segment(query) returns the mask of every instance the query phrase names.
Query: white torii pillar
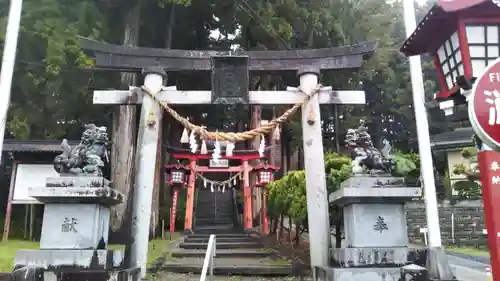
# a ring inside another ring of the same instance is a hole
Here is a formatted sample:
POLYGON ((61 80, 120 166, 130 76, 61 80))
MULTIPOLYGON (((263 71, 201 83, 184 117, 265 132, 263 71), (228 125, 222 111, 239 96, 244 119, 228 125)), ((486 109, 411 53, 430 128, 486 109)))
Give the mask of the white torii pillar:
MULTIPOLYGON (((302 116, 303 138, 306 178, 307 205, 309 220, 309 229, 310 243, 311 266, 328 266, 329 257, 330 235, 328 204, 324 160, 321 119, 319 104, 365 104, 365 91, 332 91, 331 87, 324 87, 307 102, 302 106, 302 116)), ((141 118, 138 137, 135 196, 134 201, 133 232, 132 263, 144 269, 146 264, 152 196, 152 190, 154 179, 156 145, 159 135, 160 109, 147 94, 142 93, 141 89, 137 87, 130 87, 129 91, 94 91, 94 104, 142 104, 141 118), (157 123, 151 128, 148 119, 150 111, 156 113, 157 123)), ((249 91, 249 103, 266 105, 294 104, 303 100, 306 96, 301 90, 309 94, 318 87, 319 68, 306 68, 298 70, 300 89, 288 86, 287 91, 249 91)), ((147 72, 145 86, 153 92, 161 90, 156 97, 160 100, 172 104, 194 105, 199 104, 211 104, 212 98, 212 91, 178 91, 175 86, 161 88, 160 79, 162 74, 147 72)))
MULTIPOLYGON (((162 117, 163 111, 158 103, 149 96, 143 96, 137 141, 135 175, 135 182, 133 192, 134 196, 133 200, 131 230, 132 242, 130 250, 130 265, 141 268, 141 277, 145 276, 146 270, 151 214, 154 181, 155 179, 157 152, 158 154, 158 142, 161 135, 162 122, 162 117)), ((163 80, 166 74, 162 68, 154 67, 143 69, 143 75, 145 75, 144 86, 154 93, 161 91, 163 84, 163 80)))
MULTIPOLYGON (((330 233, 328 195, 326 184, 323 143, 321 119, 318 95, 313 95, 309 101, 303 105, 301 110, 302 120, 304 159, 308 221, 310 252, 310 264, 314 271, 315 266, 325 267, 329 265, 330 233)), ((297 74, 300 81, 300 88, 305 92, 309 94, 317 88, 318 84, 318 76, 321 70, 314 68, 308 68, 300 69, 297 74)))

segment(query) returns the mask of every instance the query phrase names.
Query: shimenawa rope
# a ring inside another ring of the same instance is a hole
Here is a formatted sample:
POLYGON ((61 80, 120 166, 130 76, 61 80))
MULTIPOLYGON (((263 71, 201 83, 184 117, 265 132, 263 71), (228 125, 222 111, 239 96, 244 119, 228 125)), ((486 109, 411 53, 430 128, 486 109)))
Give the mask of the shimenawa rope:
POLYGON ((214 139, 233 142, 251 140, 258 136, 264 135, 269 133, 279 125, 287 121, 289 117, 296 113, 300 107, 308 101, 311 97, 319 92, 322 86, 318 85, 311 93, 307 93, 299 88, 300 91, 307 95, 305 98, 286 111, 280 116, 266 124, 248 131, 236 133, 228 132, 211 132, 205 129, 204 127, 193 124, 187 119, 178 114, 178 113, 165 102, 158 99, 157 95, 144 86, 141 87, 143 91, 147 93, 151 98, 157 102, 175 119, 183 125, 186 129, 193 131, 198 135, 205 139, 216 140, 214 139))

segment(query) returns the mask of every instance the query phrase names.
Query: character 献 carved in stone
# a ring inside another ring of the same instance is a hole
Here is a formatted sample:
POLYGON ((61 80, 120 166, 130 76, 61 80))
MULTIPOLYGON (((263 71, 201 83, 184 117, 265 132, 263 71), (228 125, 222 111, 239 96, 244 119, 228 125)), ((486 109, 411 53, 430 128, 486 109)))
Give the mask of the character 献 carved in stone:
POLYGON ((366 172, 373 173, 380 172, 391 173, 396 170, 396 163, 389 154, 390 150, 390 144, 384 139, 384 149, 381 151, 374 147, 371 137, 367 131, 364 120, 360 120, 360 126, 356 129, 348 129, 345 138, 345 144, 350 150, 350 155, 353 161, 353 166, 352 170, 354 174, 358 174, 366 172))
POLYGON ((61 145, 63 152, 55 157, 54 162, 54 169, 62 175, 84 176, 86 175, 99 176, 103 175, 102 169, 109 163, 108 156, 108 150, 110 146, 106 127, 98 127, 93 124, 85 125, 85 130, 82 135, 80 143, 72 149, 68 144, 66 139, 63 140, 61 145))

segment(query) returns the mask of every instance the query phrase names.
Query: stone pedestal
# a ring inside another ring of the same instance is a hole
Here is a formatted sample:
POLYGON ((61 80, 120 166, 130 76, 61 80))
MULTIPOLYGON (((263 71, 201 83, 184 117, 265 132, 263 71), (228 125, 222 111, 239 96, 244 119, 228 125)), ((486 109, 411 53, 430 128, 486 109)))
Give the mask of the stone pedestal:
POLYGON ((128 280, 134 280, 134 274, 124 266, 124 256, 122 251, 107 250, 109 222, 109 208, 124 201, 123 195, 112 189, 109 181, 101 177, 63 177, 47 178, 45 186, 29 188, 28 195, 45 204, 40 245, 40 250, 21 250, 16 253, 15 263, 15 269, 26 268, 36 268, 44 271, 43 280, 51 280, 62 274, 93 274, 92 280, 98 275, 107 277, 117 274, 124 275, 123 271, 127 271, 128 280))
POLYGON ((403 178, 398 178, 387 175, 356 175, 341 184, 341 188, 329 196, 330 204, 342 206, 344 214, 344 231, 346 248, 332 248, 331 257, 335 264, 343 268, 332 268, 328 274, 333 279, 324 280, 375 281, 398 280, 401 273, 400 267, 411 263, 416 259, 425 257, 425 251, 409 248, 404 203, 420 196, 421 188, 412 188, 404 186, 403 178))

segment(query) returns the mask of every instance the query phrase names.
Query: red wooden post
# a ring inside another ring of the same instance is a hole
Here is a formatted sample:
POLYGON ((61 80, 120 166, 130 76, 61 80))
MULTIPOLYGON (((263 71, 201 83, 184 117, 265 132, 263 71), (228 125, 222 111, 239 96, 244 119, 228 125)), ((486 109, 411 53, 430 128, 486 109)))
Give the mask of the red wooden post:
POLYGON ((250 169, 249 165, 248 160, 244 159, 242 164, 243 168, 243 180, 244 202, 244 228, 246 229, 250 229, 253 227, 252 216, 252 202, 250 184, 249 175, 250 169))
POLYGON ((192 230, 193 211, 194 203, 195 191, 196 171, 197 161, 192 159, 189 166, 190 168, 190 175, 189 175, 187 191, 186 196, 186 206, 185 223, 184 230, 192 230))
POLYGON ((487 231, 488 247, 490 250, 490 256, 493 274, 493 280, 500 280, 500 197, 500 153, 495 151, 484 151, 478 153, 478 162, 480 169, 480 177, 482 188, 486 226, 487 231))
POLYGON ((178 194, 179 190, 176 188, 175 187, 172 202, 172 210, 170 218, 170 232, 175 232, 176 211, 177 206, 178 194))
POLYGON ((268 198, 267 187, 262 187, 263 189, 262 211, 263 215, 263 232, 267 234, 269 233, 269 220, 267 210, 267 204, 268 198))

